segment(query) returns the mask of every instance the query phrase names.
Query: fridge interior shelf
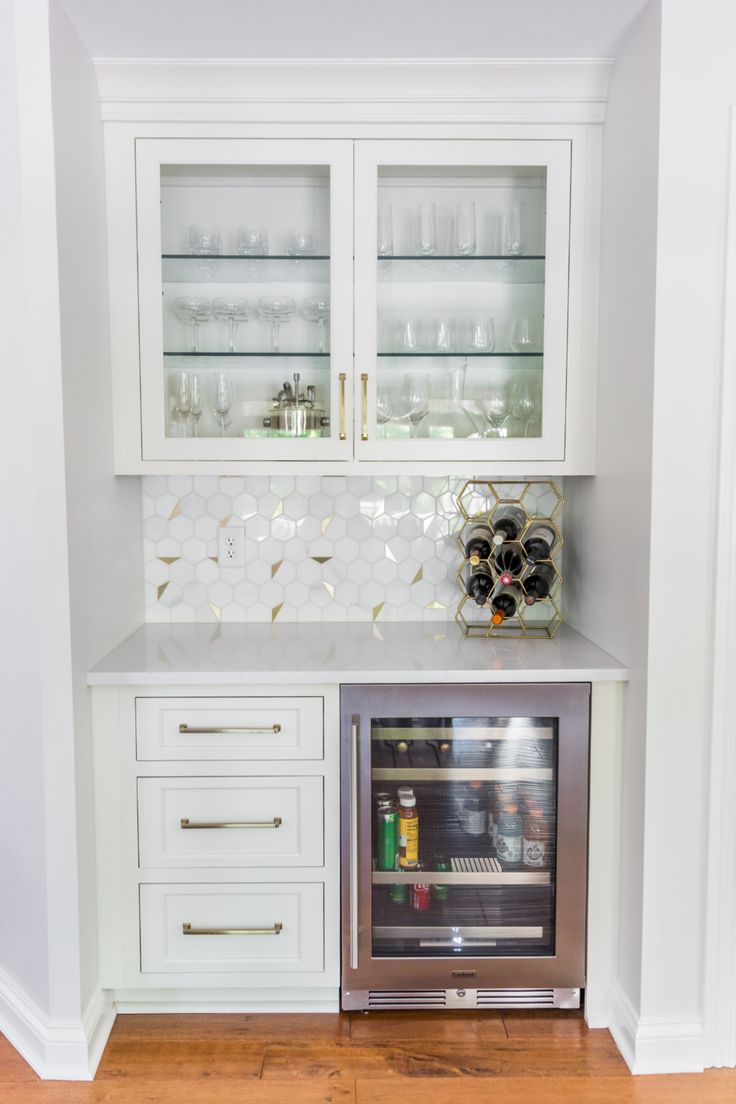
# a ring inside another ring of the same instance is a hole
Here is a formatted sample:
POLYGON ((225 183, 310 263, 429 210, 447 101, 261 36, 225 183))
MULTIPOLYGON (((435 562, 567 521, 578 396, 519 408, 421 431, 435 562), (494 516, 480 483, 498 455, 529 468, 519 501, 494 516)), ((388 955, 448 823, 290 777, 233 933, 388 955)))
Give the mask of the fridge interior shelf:
POLYGON ((445 741, 459 740, 463 741, 524 740, 551 740, 555 734, 554 729, 548 725, 535 726, 526 722, 521 726, 512 719, 508 725, 486 723, 478 727, 456 724, 445 726, 422 726, 404 725, 400 726, 378 725, 371 727, 371 738, 376 741, 436 740, 445 741))
POLYGON ((554 773, 551 768, 478 768, 474 767, 462 768, 426 767, 428 768, 372 768, 371 775, 372 779, 378 781, 435 781, 450 780, 471 782, 472 781, 553 781, 554 773))
POLYGON ((423 946, 435 944, 455 947, 460 940, 464 943, 484 942, 507 939, 542 939, 544 930, 541 926, 465 926, 461 927, 399 926, 376 926, 373 930, 377 939, 420 939, 423 946))
POLYGON ((547 886, 551 884, 551 877, 549 871, 505 871, 501 869, 495 872, 461 873, 450 871, 443 872, 420 870, 415 872, 409 871, 373 871, 372 880, 374 885, 416 884, 443 885, 522 885, 547 886))

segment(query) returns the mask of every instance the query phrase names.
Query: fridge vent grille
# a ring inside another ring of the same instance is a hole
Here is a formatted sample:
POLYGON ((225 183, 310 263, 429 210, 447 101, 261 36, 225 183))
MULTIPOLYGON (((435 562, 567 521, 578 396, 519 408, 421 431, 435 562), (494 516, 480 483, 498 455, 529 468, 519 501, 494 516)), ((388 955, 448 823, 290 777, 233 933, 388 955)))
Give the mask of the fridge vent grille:
POLYGON ((422 1008, 444 1008, 446 1004, 446 992, 443 988, 436 990, 388 991, 369 991, 368 998, 368 1007, 388 1009, 409 1008, 417 1009, 422 1008))
POLYGON ((555 991, 551 989, 477 989, 476 1006, 480 1008, 536 1008, 555 1007, 555 991))

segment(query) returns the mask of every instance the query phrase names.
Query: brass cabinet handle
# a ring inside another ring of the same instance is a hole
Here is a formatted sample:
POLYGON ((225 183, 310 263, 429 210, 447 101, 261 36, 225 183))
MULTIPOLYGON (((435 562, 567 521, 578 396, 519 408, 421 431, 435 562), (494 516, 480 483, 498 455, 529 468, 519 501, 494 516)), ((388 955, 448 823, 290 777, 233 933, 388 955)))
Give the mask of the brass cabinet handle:
POLYGON ((281 725, 277 723, 270 726, 250 726, 228 727, 191 727, 186 724, 179 724, 179 734, 232 734, 255 733, 269 733, 278 734, 281 730, 281 725))
POLYGON ((339 373, 340 394, 339 425, 339 440, 343 441, 347 439, 345 424, 345 400, 346 378, 346 372, 339 373))
POLYGON ((180 825, 182 829, 244 829, 255 828, 276 829, 280 827, 282 823, 282 817, 274 817, 271 821, 261 822, 193 822, 186 818, 181 818, 180 825))
POLYGON ((182 923, 182 935, 277 935, 281 934, 283 928, 283 924, 279 922, 275 923, 271 928, 193 928, 190 923, 182 923))
POLYGON ((361 373, 362 389, 362 422, 361 441, 368 441, 368 415, 367 411, 368 403, 368 373, 361 373))

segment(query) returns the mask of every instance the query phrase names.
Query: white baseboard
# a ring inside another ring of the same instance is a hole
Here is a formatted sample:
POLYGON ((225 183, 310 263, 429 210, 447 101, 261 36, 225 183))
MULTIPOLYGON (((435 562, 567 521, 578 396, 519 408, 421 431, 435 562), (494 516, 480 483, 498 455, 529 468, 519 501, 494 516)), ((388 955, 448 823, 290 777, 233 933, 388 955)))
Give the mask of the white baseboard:
POLYGON ((7 974, 0 970, 0 1030, 25 1060, 41 1078, 51 1080, 92 1081, 115 1017, 115 1011, 109 998, 101 989, 95 992, 80 1022, 61 1023, 49 1020, 7 974))
POLYGON ((665 1018, 640 1018, 623 990, 617 983, 611 992, 611 1013, 609 1029, 626 1063, 634 1074, 661 1074, 702 1072, 704 1068, 704 1044, 703 1025, 701 1020, 680 1020, 665 1018))
POLYGON ((265 989, 261 991, 250 989, 136 989, 114 990, 112 996, 117 1012, 124 1014, 135 1013, 207 1013, 211 1012, 230 1013, 333 1013, 339 1011, 339 989, 330 987, 300 990, 290 989, 265 989))

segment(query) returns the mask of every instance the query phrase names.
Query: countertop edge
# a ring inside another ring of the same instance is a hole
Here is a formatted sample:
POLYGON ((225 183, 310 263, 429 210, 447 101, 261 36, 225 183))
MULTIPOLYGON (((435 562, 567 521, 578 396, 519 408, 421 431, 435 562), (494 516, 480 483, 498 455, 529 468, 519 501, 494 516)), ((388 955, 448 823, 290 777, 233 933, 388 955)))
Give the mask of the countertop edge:
POLYGON ((294 685, 426 683, 444 682, 453 683, 491 683, 628 682, 629 674, 625 667, 599 669, 579 668, 479 671, 437 670, 396 670, 380 672, 332 671, 278 671, 238 672, 216 671, 128 672, 89 672, 86 684, 91 687, 108 686, 252 686, 282 682, 287 677, 294 685))

